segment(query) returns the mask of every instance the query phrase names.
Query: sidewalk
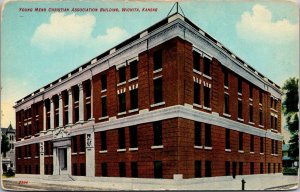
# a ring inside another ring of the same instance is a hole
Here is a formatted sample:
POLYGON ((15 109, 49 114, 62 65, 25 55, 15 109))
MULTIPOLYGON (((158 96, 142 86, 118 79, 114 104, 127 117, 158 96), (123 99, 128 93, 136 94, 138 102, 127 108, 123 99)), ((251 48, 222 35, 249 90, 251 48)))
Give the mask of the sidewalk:
POLYGON ((109 190, 241 190, 241 181, 243 178, 246 182, 245 186, 245 190, 263 190, 269 188, 294 184, 298 184, 298 176, 283 176, 282 174, 258 175, 249 175, 237 176, 235 180, 231 176, 221 177, 202 178, 188 179, 162 179, 128 178, 106 177, 92 177, 72 176, 77 180, 73 181, 59 181, 49 180, 50 176, 33 175, 23 174, 19 174, 12 178, 3 178, 3 180, 18 181, 27 181, 30 183, 36 183, 55 184, 58 188, 60 184, 61 185, 68 186, 71 188, 81 187, 86 186, 86 187, 104 190, 106 189, 109 190))

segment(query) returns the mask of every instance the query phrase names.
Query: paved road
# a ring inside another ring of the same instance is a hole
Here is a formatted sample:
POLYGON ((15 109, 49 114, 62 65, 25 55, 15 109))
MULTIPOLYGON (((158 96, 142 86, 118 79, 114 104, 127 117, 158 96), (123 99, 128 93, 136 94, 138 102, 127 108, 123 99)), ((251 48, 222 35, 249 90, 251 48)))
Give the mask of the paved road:
MULTIPOLYGON (((98 191, 102 189, 98 188, 96 189, 97 188, 79 187, 71 187, 63 185, 47 184, 43 183, 43 184, 36 183, 32 183, 28 182, 28 184, 19 184, 19 182, 17 181, 3 180, 3 185, 5 189, 10 190, 8 189, 15 191, 93 191, 97 190, 98 191)), ((104 190, 103 188, 102 190, 104 190)), ((106 190, 107 192, 107 189, 106 190)))
POLYGON ((294 190, 298 188, 298 184, 290 184, 292 185, 287 185, 275 187, 264 189, 267 190, 294 190))

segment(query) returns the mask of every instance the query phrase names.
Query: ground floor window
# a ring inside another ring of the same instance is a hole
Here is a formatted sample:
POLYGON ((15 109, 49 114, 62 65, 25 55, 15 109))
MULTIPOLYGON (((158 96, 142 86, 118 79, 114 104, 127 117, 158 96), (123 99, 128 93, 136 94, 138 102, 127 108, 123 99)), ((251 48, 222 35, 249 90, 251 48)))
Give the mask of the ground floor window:
POLYGON ((81 176, 85 176, 86 174, 86 169, 85 171, 86 167, 85 169, 85 165, 86 164, 82 163, 80 165, 80 174, 81 176))
POLYGON ((108 175, 107 172, 107 163, 101 163, 101 168, 102 176, 107 176, 108 175))
POLYGON ((205 161, 205 177, 211 177, 211 161, 205 161))
POLYGON ((163 176, 163 172, 162 161, 154 161, 154 178, 162 178, 163 176))
POLYGON ((72 167, 72 175, 77 175, 77 164, 73 164, 72 167))
POLYGON ((201 177, 201 161, 197 160, 195 162, 195 177, 201 177))
POLYGON ((126 166, 125 162, 119 162, 119 176, 122 177, 126 177, 126 166))

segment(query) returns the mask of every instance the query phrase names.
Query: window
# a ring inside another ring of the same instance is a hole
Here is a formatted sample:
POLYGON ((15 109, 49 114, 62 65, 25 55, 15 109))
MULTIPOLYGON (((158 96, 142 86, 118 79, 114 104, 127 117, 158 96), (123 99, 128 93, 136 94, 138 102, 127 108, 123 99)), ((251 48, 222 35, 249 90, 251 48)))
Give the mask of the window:
POLYGON ((211 177, 211 161, 205 161, 205 177, 211 177))
POLYGON ((160 121, 158 122, 153 123, 154 139, 154 146, 157 146, 162 145, 162 124, 160 121))
POLYGON ((276 117, 274 117, 274 129, 277 129, 277 126, 278 122, 276 117))
MULTIPOLYGON (((45 144, 45 155, 49 155, 49 142, 45 142, 44 146, 45 144)), ((26 148, 25 149, 26 151, 26 148)))
POLYGON ((194 83, 194 103, 200 105, 200 84, 199 84, 195 82, 194 83))
POLYGON ((196 69, 194 70, 200 71, 200 54, 198 52, 194 51, 193 52, 193 69, 196 69))
POLYGON ((120 128, 119 130, 118 128, 118 133, 119 145, 119 149, 125 149, 126 148, 125 139, 125 128, 120 128))
POLYGON ((271 154, 274 154, 274 140, 271 140, 271 154))
MULTIPOLYGON (((72 136, 72 149, 75 154, 77 151, 77 140, 76 136, 72 136)), ((45 144, 45 149, 46 147, 46 142, 45 144)))
POLYGON ((130 128, 129 126, 130 138, 130 148, 137 148, 138 144, 138 139, 137 130, 137 126, 131 126, 130 128))
POLYGON ((131 90, 130 93, 130 99, 131 109, 137 109, 138 107, 138 89, 133 89, 135 90, 131 90))
POLYGON ((107 176, 108 175, 107 170, 107 163, 101 163, 101 168, 102 176, 107 176))
POLYGON ((125 81, 126 81, 126 67, 125 66, 120 68, 119 69, 119 83, 121 83, 125 81))
POLYGON ((209 124, 205 124, 205 146, 210 147, 211 147, 212 143, 211 145, 211 125, 209 124))
POLYGON ((260 109, 259 112, 259 124, 262 125, 263 124, 262 121, 262 117, 263 119, 262 114, 262 109, 260 109))
POLYGON ((83 134, 81 135, 80 136, 80 152, 85 152, 85 135, 83 134))
POLYGON ((274 107, 273 107, 276 111, 277 107, 277 100, 274 100, 274 107))
POLYGON ((254 162, 250 162, 250 174, 254 174, 254 162))
POLYGON ((201 161, 197 160, 195 162, 195 177, 197 178, 201 177, 201 161))
POLYGON ((263 153, 264 151, 264 138, 262 137, 260 137, 260 153, 263 153))
POLYGON ((268 173, 271 173, 271 165, 272 164, 268 163, 268 173))
POLYGON ((119 93, 119 112, 125 112, 126 110, 126 94, 125 93, 121 93, 120 95, 119 93))
POLYGON ((39 166, 40 165, 36 164, 36 169, 35 167, 36 171, 36 172, 34 173, 39 174, 39 166))
POLYGON ((273 98, 271 96, 270 107, 271 109, 273 106, 273 98))
POLYGON ((273 163, 273 173, 276 173, 276 165, 277 164, 273 163))
POLYGON ((253 98, 253 89, 252 85, 249 85, 249 98, 253 98))
POLYGON ((126 166, 125 162, 119 162, 119 176, 122 177, 126 177, 126 166))
POLYGON ((225 163, 225 175, 228 176, 230 175, 230 163, 231 162, 227 161, 225 163))
MULTIPOLYGON (((31 165, 29 165, 28 169, 29 167, 29 174, 31 174, 31 165)), ((274 166, 275 167, 275 163, 274 166)), ((273 169, 275 170, 275 168, 273 169)), ((276 171, 274 171, 274 172, 275 172, 276 171)))
POLYGON ((224 86, 228 87, 228 73, 227 69, 223 69, 224 81, 224 86))
POLYGON ((107 102, 106 97, 102 97, 101 99, 102 111, 102 117, 108 116, 107 115, 107 102))
POLYGON ((238 93, 242 93, 242 79, 240 78, 238 78, 238 93))
POLYGON ((138 75, 138 66, 137 65, 138 61, 136 59, 134 62, 133 60, 130 64, 130 77, 131 79, 137 77, 138 75))
POLYGON ((260 166, 260 174, 263 174, 264 172, 263 163, 261 161, 260 166))
POLYGON ((239 162, 239 175, 243 175, 243 162, 239 162))
POLYGON ((225 93, 224 96, 224 112, 225 114, 229 114, 229 95, 225 93))
POLYGON ((201 123, 199 122, 194 122, 194 139, 195 137, 194 142, 195 146, 201 146, 201 123))
POLYGON ((162 50, 158 50, 154 52, 153 57, 154 67, 154 71, 162 68, 162 50))
POLYGON ((243 117, 242 105, 242 101, 240 100, 238 100, 238 118, 242 119, 243 117))
POLYGON ((275 144, 275 154, 278 154, 278 141, 276 139, 275 144))
POLYGON ((80 174, 81 176, 85 176, 86 175, 85 170, 85 164, 84 163, 80 163, 80 174))
POLYGON ((254 152, 254 135, 251 135, 250 138, 250 151, 253 152, 254 152))
POLYGON ((205 57, 204 58, 204 74, 208 76, 210 76, 211 61, 211 60, 205 57))
POLYGON ((107 78, 106 74, 103 74, 101 77, 101 90, 106 90, 107 88, 107 78))
POLYGON ((131 176, 137 178, 138 176, 138 163, 136 162, 131 162, 131 176))
POLYGON ((210 106, 210 88, 209 87, 205 87, 204 85, 204 106, 209 108, 210 106))
POLYGON ((154 103, 158 103, 163 101, 163 97, 162 86, 162 78, 157 78, 159 79, 155 79, 154 82, 154 103))
POLYGON ((39 144, 37 142, 35 145, 35 156, 39 156, 39 144))
POLYGON ((101 133, 100 131, 101 143, 101 151, 103 151, 107 150, 107 146, 106 135, 106 131, 102 131, 101 133))
POLYGON ((226 149, 230 149, 230 129, 225 129, 225 137, 226 149))
POLYGON ((162 178, 163 176, 163 172, 162 161, 154 161, 154 178, 162 178))
POLYGON ((278 163, 278 171, 280 174, 281 170, 281 165, 282 164, 278 163))
POLYGON ((243 150, 243 133, 241 132, 239 132, 239 150, 243 150))
POLYGON ((271 114, 271 128, 275 128, 273 126, 274 118, 271 114))
POLYGON ((252 122, 253 122, 253 107, 251 104, 249 107, 249 121, 252 122))
POLYGON ((262 95, 262 91, 260 89, 259 94, 259 103, 262 104, 262 99, 263 99, 262 95))

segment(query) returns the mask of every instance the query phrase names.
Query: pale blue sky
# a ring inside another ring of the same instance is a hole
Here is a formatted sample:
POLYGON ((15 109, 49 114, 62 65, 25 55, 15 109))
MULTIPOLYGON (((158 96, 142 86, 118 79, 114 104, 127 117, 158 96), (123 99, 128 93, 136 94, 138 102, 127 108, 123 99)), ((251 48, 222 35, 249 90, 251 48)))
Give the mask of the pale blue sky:
MULTIPOLYGON (((60 77, 124 40, 166 17, 174 2, 155 2, 149 3, 135 2, 75 1, 49 2, 13 2, 6 4, 2 15, 1 38, 1 70, 2 92, 2 127, 8 126, 10 121, 15 124, 14 111, 12 107, 16 101, 60 77), (69 12, 63 13, 47 12, 20 12, 18 8, 35 8, 37 7, 44 8, 77 7, 95 8, 108 7, 113 8, 134 7, 151 7, 158 8, 158 12, 150 13, 145 12, 133 13, 112 13, 88 12, 78 13, 69 12)), ((298 8, 296 4, 285 1, 185 1, 180 4, 186 16, 193 22, 220 42, 245 61, 276 83, 280 85, 289 77, 298 76, 299 66, 299 54, 298 8)))

